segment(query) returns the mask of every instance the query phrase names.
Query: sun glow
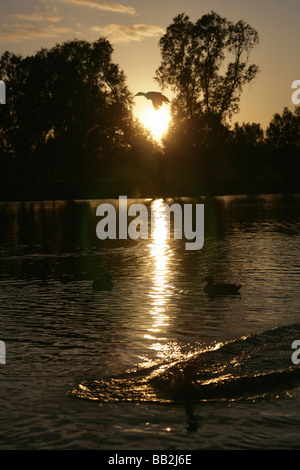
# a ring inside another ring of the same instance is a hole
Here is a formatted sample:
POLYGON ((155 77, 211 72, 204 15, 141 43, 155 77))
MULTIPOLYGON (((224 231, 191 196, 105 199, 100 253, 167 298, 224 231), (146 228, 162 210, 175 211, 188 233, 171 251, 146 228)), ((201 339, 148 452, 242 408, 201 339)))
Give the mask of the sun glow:
POLYGON ((171 117, 169 107, 163 107, 156 111, 152 108, 146 108, 142 112, 140 116, 140 120, 145 127, 150 130, 151 133, 155 140, 159 141, 167 131, 170 123, 171 117))

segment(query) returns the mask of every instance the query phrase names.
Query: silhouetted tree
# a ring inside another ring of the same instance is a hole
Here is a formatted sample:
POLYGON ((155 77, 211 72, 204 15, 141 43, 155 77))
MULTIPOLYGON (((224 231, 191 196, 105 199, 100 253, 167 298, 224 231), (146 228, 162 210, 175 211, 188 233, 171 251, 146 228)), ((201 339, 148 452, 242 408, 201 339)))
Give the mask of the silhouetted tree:
POLYGON ((204 114, 196 118, 182 120, 176 117, 173 118, 173 123, 168 132, 164 140, 165 152, 170 166, 173 170, 174 176, 177 174, 180 178, 184 176, 194 179, 199 179, 204 182, 209 186, 216 175, 223 166, 226 159, 230 137, 230 133, 228 125, 221 123, 217 116, 209 114, 204 114))
POLYGON ((296 106, 294 112, 290 111, 287 107, 284 108, 282 114, 275 113, 266 130, 266 143, 268 147, 269 165, 279 174, 281 179, 284 181, 286 189, 288 189, 290 183, 298 182, 300 174, 300 106, 296 106))
POLYGON ((296 106, 294 113, 285 107, 281 115, 279 113, 275 113, 266 130, 266 135, 268 144, 274 149, 283 149, 289 146, 300 149, 300 106, 296 106))
POLYGON ((165 34, 159 41, 162 59, 160 67, 156 71, 156 79, 162 88, 170 87, 175 94, 172 104, 173 122, 165 142, 167 154, 175 153, 175 159, 183 171, 184 167, 193 176, 199 177, 210 185, 218 172, 222 171, 227 156, 229 137, 228 120, 237 110, 243 86, 253 80, 258 70, 257 65, 248 65, 250 51, 258 42, 258 33, 243 21, 233 23, 214 12, 202 16, 196 23, 191 22, 188 16, 181 14, 174 18, 173 22, 167 29, 165 34))
POLYGON ((6 84, 7 98, 6 105, 0 106, 0 139, 1 171, 3 177, 9 179, 14 169, 18 168, 19 173, 25 175, 27 167, 25 163, 25 157, 30 150, 30 140, 25 128, 20 125, 20 115, 24 115, 26 108, 23 107, 24 97, 24 93, 19 92, 22 85, 27 79, 28 73, 22 65, 22 57, 7 51, 1 56, 0 63, 0 75, 6 84))
POLYGON ((228 163, 233 171, 253 182, 265 164, 265 157, 264 132, 260 124, 256 123, 242 123, 241 125, 235 123, 231 136, 230 154, 228 163))
POLYGON ((259 68, 255 65, 248 65, 250 50, 259 42, 257 31, 241 20, 234 24, 213 11, 209 14, 204 15, 193 24, 183 13, 174 18, 173 23, 168 27, 164 36, 160 39, 159 44, 161 50, 162 62, 156 73, 156 79, 163 88, 170 86, 176 95, 174 106, 174 113, 183 118, 190 118, 196 115, 209 114, 219 115, 220 122, 225 116, 230 116, 238 110, 238 105, 243 86, 253 80, 259 68))
POLYGON ((124 72, 120 70, 118 65, 112 62, 113 46, 105 39, 100 38, 93 43, 75 40, 56 45, 51 49, 42 49, 33 56, 23 58, 7 52, 0 57, 0 77, 6 81, 8 96, 7 105, 0 107, 0 133, 1 137, 0 154, 1 159, 10 155, 18 172, 20 180, 56 179, 81 186, 84 181, 103 178, 116 163, 116 156, 137 152, 138 136, 142 131, 133 118, 132 109, 132 96, 127 87, 124 72))

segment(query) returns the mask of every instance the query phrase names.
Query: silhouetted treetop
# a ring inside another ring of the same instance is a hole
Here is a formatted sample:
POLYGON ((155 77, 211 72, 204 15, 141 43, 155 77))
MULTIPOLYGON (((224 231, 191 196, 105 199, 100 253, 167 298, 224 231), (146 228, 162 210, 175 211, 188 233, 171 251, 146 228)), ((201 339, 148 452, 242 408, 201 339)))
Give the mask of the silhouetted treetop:
POLYGON ((264 132, 260 124, 256 123, 243 123, 240 125, 237 123, 235 123, 232 133, 232 138, 235 144, 244 146, 248 146, 255 147, 260 144, 264 143, 264 132))
POLYGON ((288 146, 298 148, 299 152, 300 144, 300 106, 296 106, 294 112, 290 111, 287 107, 284 108, 282 114, 276 113, 274 115, 266 130, 267 141, 270 146, 276 149, 284 148, 288 146))
POLYGON ((176 95, 174 102, 174 114, 189 118, 206 113, 218 115, 220 120, 237 112, 239 101, 243 86, 253 80, 259 70, 255 64, 248 64, 250 52, 259 41, 258 33, 251 27, 241 20, 236 23, 231 22, 212 11, 211 13, 204 15, 194 23, 183 13, 175 17, 172 24, 168 26, 165 34, 159 41, 162 59, 160 67, 156 71, 156 79, 163 89, 170 86, 176 95))

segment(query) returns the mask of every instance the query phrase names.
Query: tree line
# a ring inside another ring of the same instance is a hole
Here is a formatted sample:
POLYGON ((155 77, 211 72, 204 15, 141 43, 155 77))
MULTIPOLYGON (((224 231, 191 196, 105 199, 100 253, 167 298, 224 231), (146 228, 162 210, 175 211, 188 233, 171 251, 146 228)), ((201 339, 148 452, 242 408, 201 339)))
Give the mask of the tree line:
POLYGON ((91 44, 85 41, 74 40, 59 44, 51 49, 42 49, 32 56, 24 57, 7 51, 0 57, 0 75, 5 82, 7 93, 7 104, 0 107, 0 163, 2 184, 8 185, 13 183, 19 187, 27 183, 45 183, 60 182, 67 187, 74 187, 79 192, 88 183, 106 178, 112 168, 127 166, 133 168, 141 166, 151 158, 155 145, 147 133, 133 116, 132 107, 132 96, 127 86, 124 73, 112 60, 113 48, 107 40, 101 38, 91 44))
POLYGON ((0 78, 5 81, 7 92, 7 104, 0 107, 0 178, 3 194, 11 188, 15 190, 31 185, 63 187, 77 195, 98 196, 91 188, 107 187, 104 181, 130 181, 136 184, 148 181, 148 188, 176 188, 176 184, 186 181, 186 188, 193 187, 200 192, 239 190, 239 185, 250 190, 284 190, 297 184, 300 171, 299 153, 300 139, 300 107, 296 106, 293 112, 287 108, 273 116, 266 130, 258 123, 231 124, 232 117, 238 112, 240 97, 245 85, 253 81, 259 71, 258 66, 249 62, 251 51, 259 42, 258 33, 242 20, 234 23, 212 11, 193 23, 185 13, 176 16, 160 40, 161 62, 154 78, 162 89, 170 88, 175 95, 171 105, 172 123, 160 147, 152 138, 150 134, 133 116, 133 96, 127 86, 125 74, 112 59, 113 48, 107 39, 101 38, 92 43, 76 40, 64 42, 49 49, 42 49, 32 56, 25 57, 6 51, 0 57, 0 78))
POLYGON ((297 187, 300 174, 300 107, 295 107, 294 113, 285 107, 281 114, 276 113, 264 131, 259 123, 244 123, 231 125, 231 119, 239 110, 240 97, 245 85, 252 82, 259 72, 258 66, 250 62, 251 51, 259 42, 259 36, 256 30, 241 20, 234 23, 212 11, 193 23, 187 15, 181 14, 174 18, 173 22, 159 42, 162 57, 161 64, 156 73, 156 79, 162 88, 170 87, 175 95, 172 105, 172 123, 165 141, 165 152, 168 162, 172 162, 176 174, 183 176, 208 191, 248 191, 274 191, 291 189, 297 187))

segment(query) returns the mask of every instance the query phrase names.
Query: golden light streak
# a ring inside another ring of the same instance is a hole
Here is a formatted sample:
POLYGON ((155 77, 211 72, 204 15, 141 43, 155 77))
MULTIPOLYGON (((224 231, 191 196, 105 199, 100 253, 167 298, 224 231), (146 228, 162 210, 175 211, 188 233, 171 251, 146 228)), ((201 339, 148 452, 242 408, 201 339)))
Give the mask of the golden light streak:
POLYGON ((163 209, 163 200, 159 199, 152 203, 153 218, 152 233, 152 241, 149 246, 150 250, 150 256, 154 262, 153 279, 152 277, 153 285, 149 295, 151 297, 153 306, 150 312, 153 318, 152 328, 148 328, 148 333, 144 337, 156 341, 152 344, 151 349, 160 350, 160 345, 159 341, 165 341, 166 339, 162 333, 169 324, 169 318, 166 312, 166 305, 168 301, 169 291, 168 285, 169 277, 169 262, 172 255, 168 242, 168 226, 165 213, 163 209), (157 337, 153 336, 157 333, 157 337))

